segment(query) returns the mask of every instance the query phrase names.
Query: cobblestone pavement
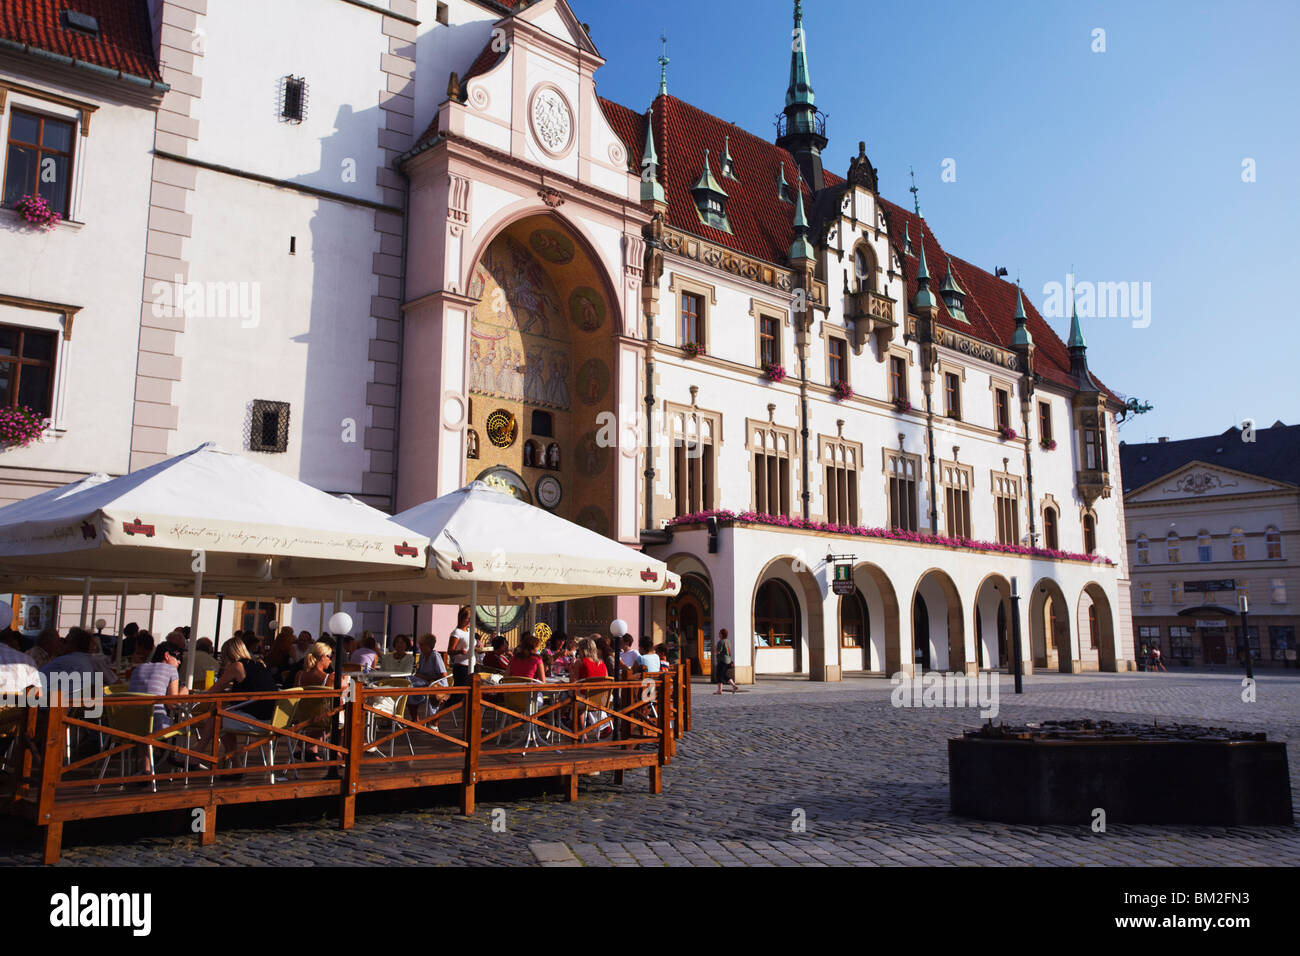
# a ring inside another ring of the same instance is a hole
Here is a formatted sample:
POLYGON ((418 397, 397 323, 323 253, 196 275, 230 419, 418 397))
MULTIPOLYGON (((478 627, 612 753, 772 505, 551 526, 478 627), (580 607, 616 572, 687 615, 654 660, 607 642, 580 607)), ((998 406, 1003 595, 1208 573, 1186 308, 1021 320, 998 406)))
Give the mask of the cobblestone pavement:
MULTIPOLYGON (((607 776, 584 779, 580 801, 571 804, 533 784, 479 788, 479 813, 466 819, 453 813, 454 790, 361 799, 355 829, 341 832, 331 816, 335 801, 221 809, 215 846, 200 848, 183 815, 154 815, 67 825, 62 862, 69 865, 262 865, 289 864, 395 865, 480 864, 533 865, 1300 865, 1300 827, 1234 828, 1112 825, 1101 835, 1087 826, 1014 826, 956 818, 948 812, 946 739, 981 722, 975 710, 893 708, 887 680, 852 677, 836 685, 769 678, 737 695, 713 696, 708 685, 695 684, 695 725, 664 774, 664 794, 649 795, 644 774, 628 772, 625 787, 615 787, 607 776), (806 818, 806 833, 791 832, 797 810, 806 818)), ((1034 675, 1016 699, 1009 678, 1002 678, 999 721, 1011 722, 1083 716, 1116 720, 1151 718, 1266 731, 1271 739, 1288 741, 1293 797, 1300 794, 1300 675, 1283 672, 1259 676, 1257 703, 1242 703, 1240 677, 1218 674, 1034 675)), ((0 823, 0 865, 38 862, 36 830, 4 819, 0 823)))

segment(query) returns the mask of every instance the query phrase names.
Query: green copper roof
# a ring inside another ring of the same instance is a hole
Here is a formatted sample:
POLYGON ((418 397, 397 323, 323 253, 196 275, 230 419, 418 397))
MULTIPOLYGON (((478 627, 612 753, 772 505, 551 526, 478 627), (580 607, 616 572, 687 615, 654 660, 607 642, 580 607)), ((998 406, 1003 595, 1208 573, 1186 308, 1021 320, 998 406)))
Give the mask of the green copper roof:
POLYGON ((1011 342, 1013 346, 1033 346, 1033 338, 1027 327, 1027 317, 1024 309, 1021 289, 1017 285, 1017 299, 1014 317, 1016 324, 1016 329, 1013 334, 1011 342))
POLYGON ((964 297, 965 293, 956 282, 952 272, 951 259, 949 256, 947 263, 947 274, 940 288, 940 292, 944 294, 953 293, 964 297))
POLYGON ((734 161, 730 155, 729 146, 729 135, 726 135, 724 145, 724 153, 720 165, 720 170, 725 178, 736 180, 734 173, 734 161))
POLYGON ((937 308, 937 299, 929 288, 929 276, 924 247, 924 235, 922 234, 918 244, 919 261, 917 274, 918 288, 912 304, 914 309, 929 308, 937 308))
POLYGON ((786 106, 802 105, 813 106, 815 101, 809 70, 801 0, 795 0, 794 19, 793 44, 789 84, 786 96, 786 106))
POLYGON ((779 167, 778 192, 778 198, 782 199, 786 198, 785 193, 789 186, 789 185, 784 175, 784 164, 782 163, 779 167))
POLYGON ((661 69, 659 92, 660 97, 668 94, 667 81, 667 67, 670 61, 666 53, 666 36, 661 34, 661 38, 662 50, 661 55, 658 59, 661 69))
POLYGON ((706 190, 724 197, 728 195, 713 176, 709 159, 710 151, 706 149, 704 153, 704 168, 699 178, 692 188, 692 192, 706 190))
POLYGON ((912 245, 910 237, 910 233, 909 224, 905 223, 904 242, 904 250, 905 254, 909 252, 909 249, 912 245))
POLYGON ((1072 304, 1072 317, 1070 334, 1067 346, 1072 349, 1077 348, 1086 349, 1086 342, 1083 335, 1077 312, 1077 302, 1072 304))
POLYGON ((813 247, 807 238, 808 232, 808 227, 802 195, 802 180, 800 180, 796 198, 796 208, 793 222, 795 237, 790 249, 789 256, 791 260, 802 259, 811 260, 815 259, 813 247))

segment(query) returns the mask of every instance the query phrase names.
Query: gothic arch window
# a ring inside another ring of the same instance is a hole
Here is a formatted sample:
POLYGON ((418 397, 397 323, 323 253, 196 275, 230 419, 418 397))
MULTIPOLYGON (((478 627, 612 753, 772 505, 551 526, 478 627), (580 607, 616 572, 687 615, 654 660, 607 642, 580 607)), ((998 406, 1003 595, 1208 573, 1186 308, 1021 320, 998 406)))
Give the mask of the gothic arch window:
POLYGON ((1083 524, 1083 529, 1085 553, 1091 555, 1096 553, 1096 520, 1093 514, 1089 513, 1084 515, 1083 524))
MULTIPOLYGON (((864 599, 860 591, 855 589, 853 594, 840 597, 840 624, 841 646, 847 648, 867 648, 870 635, 869 617, 864 599)), ((866 659, 863 660, 863 670, 868 669, 866 659)))

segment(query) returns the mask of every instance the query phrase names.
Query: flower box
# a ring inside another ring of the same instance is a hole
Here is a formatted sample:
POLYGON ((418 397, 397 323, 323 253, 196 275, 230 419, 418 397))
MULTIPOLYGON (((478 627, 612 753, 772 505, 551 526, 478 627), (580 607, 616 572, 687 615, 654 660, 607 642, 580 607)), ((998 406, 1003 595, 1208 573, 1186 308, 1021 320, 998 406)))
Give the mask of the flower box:
POLYGON ((1018 434, 1015 429, 1008 427, 1000 428, 1000 435, 1002 440, 1007 441, 1013 441, 1018 438, 1018 434))
POLYGON ((852 387, 847 382, 841 381, 836 381, 832 386, 836 399, 842 401, 852 398, 854 394, 852 387))
POLYGON ((1054 451, 1057 447, 1057 442, 1053 439, 1042 441, 1040 441, 1041 448, 1046 451, 1054 451))
POLYGON ((39 195, 24 195, 13 206, 14 210, 22 216, 27 223, 44 231, 49 231, 62 221, 62 216, 51 208, 47 200, 39 195))
POLYGON ((680 516, 669 521, 669 526, 704 524, 710 517, 722 524, 754 524, 799 530, 826 532, 852 536, 908 542, 964 550, 994 552, 1030 557, 1082 561, 1102 566, 1113 566, 1114 562, 1104 557, 1022 545, 1012 545, 971 539, 889 529, 827 523, 749 511, 738 513, 723 508, 680 516))
POLYGON ((704 345, 700 343, 688 342, 683 346, 683 350, 688 357, 694 358, 706 353, 704 345))
POLYGON ((786 371, 782 365, 774 363, 770 363, 764 366, 764 373, 767 379, 774 383, 779 383, 784 381, 787 376, 786 371))
POLYGON ((904 398, 898 398, 893 401, 893 405, 898 412, 903 413, 910 412, 912 408, 911 402, 904 398))
POLYGON ((49 421, 30 407, 20 406, 0 408, 0 448, 23 447, 29 445, 40 438, 49 425, 49 421))

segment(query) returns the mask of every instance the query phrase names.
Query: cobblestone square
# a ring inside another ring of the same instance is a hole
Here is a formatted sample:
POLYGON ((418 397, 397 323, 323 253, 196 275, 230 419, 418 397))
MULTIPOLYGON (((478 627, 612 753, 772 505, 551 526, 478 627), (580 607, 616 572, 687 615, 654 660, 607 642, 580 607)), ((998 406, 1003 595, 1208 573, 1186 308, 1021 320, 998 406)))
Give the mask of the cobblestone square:
MULTIPOLYGON (((649 795, 644 774, 629 772, 623 788, 602 777, 585 778, 578 803, 561 802, 558 783, 551 793, 483 789, 477 814, 466 819, 453 812, 451 792, 425 791, 426 806, 396 810, 360 804, 355 830, 338 831, 330 807, 288 815, 261 808, 239 814, 221 810, 216 845, 204 849, 171 818, 145 817, 68 826, 62 864, 71 866, 235 864, 661 866, 1119 865, 1292 866, 1300 864, 1300 827, 1177 827, 1112 825, 1099 835, 1088 826, 1013 826, 956 818, 948 810, 946 739, 981 722, 975 710, 894 708, 887 680, 852 677, 836 685, 772 678, 720 698, 705 684, 694 685, 694 725, 664 773, 664 794, 649 795), (804 818, 805 833, 792 825, 804 818)), ((1300 789, 1296 744, 1300 730, 1300 676, 1280 671, 1259 676, 1257 702, 1242 703, 1240 676, 1221 673, 1034 675, 1016 699, 1009 677, 1000 681, 1000 720, 1010 723, 1065 717, 1175 721, 1266 731, 1270 739, 1287 741, 1293 797, 1300 789)), ((0 862, 12 865, 38 862, 36 831, 4 820, 0 862)))

